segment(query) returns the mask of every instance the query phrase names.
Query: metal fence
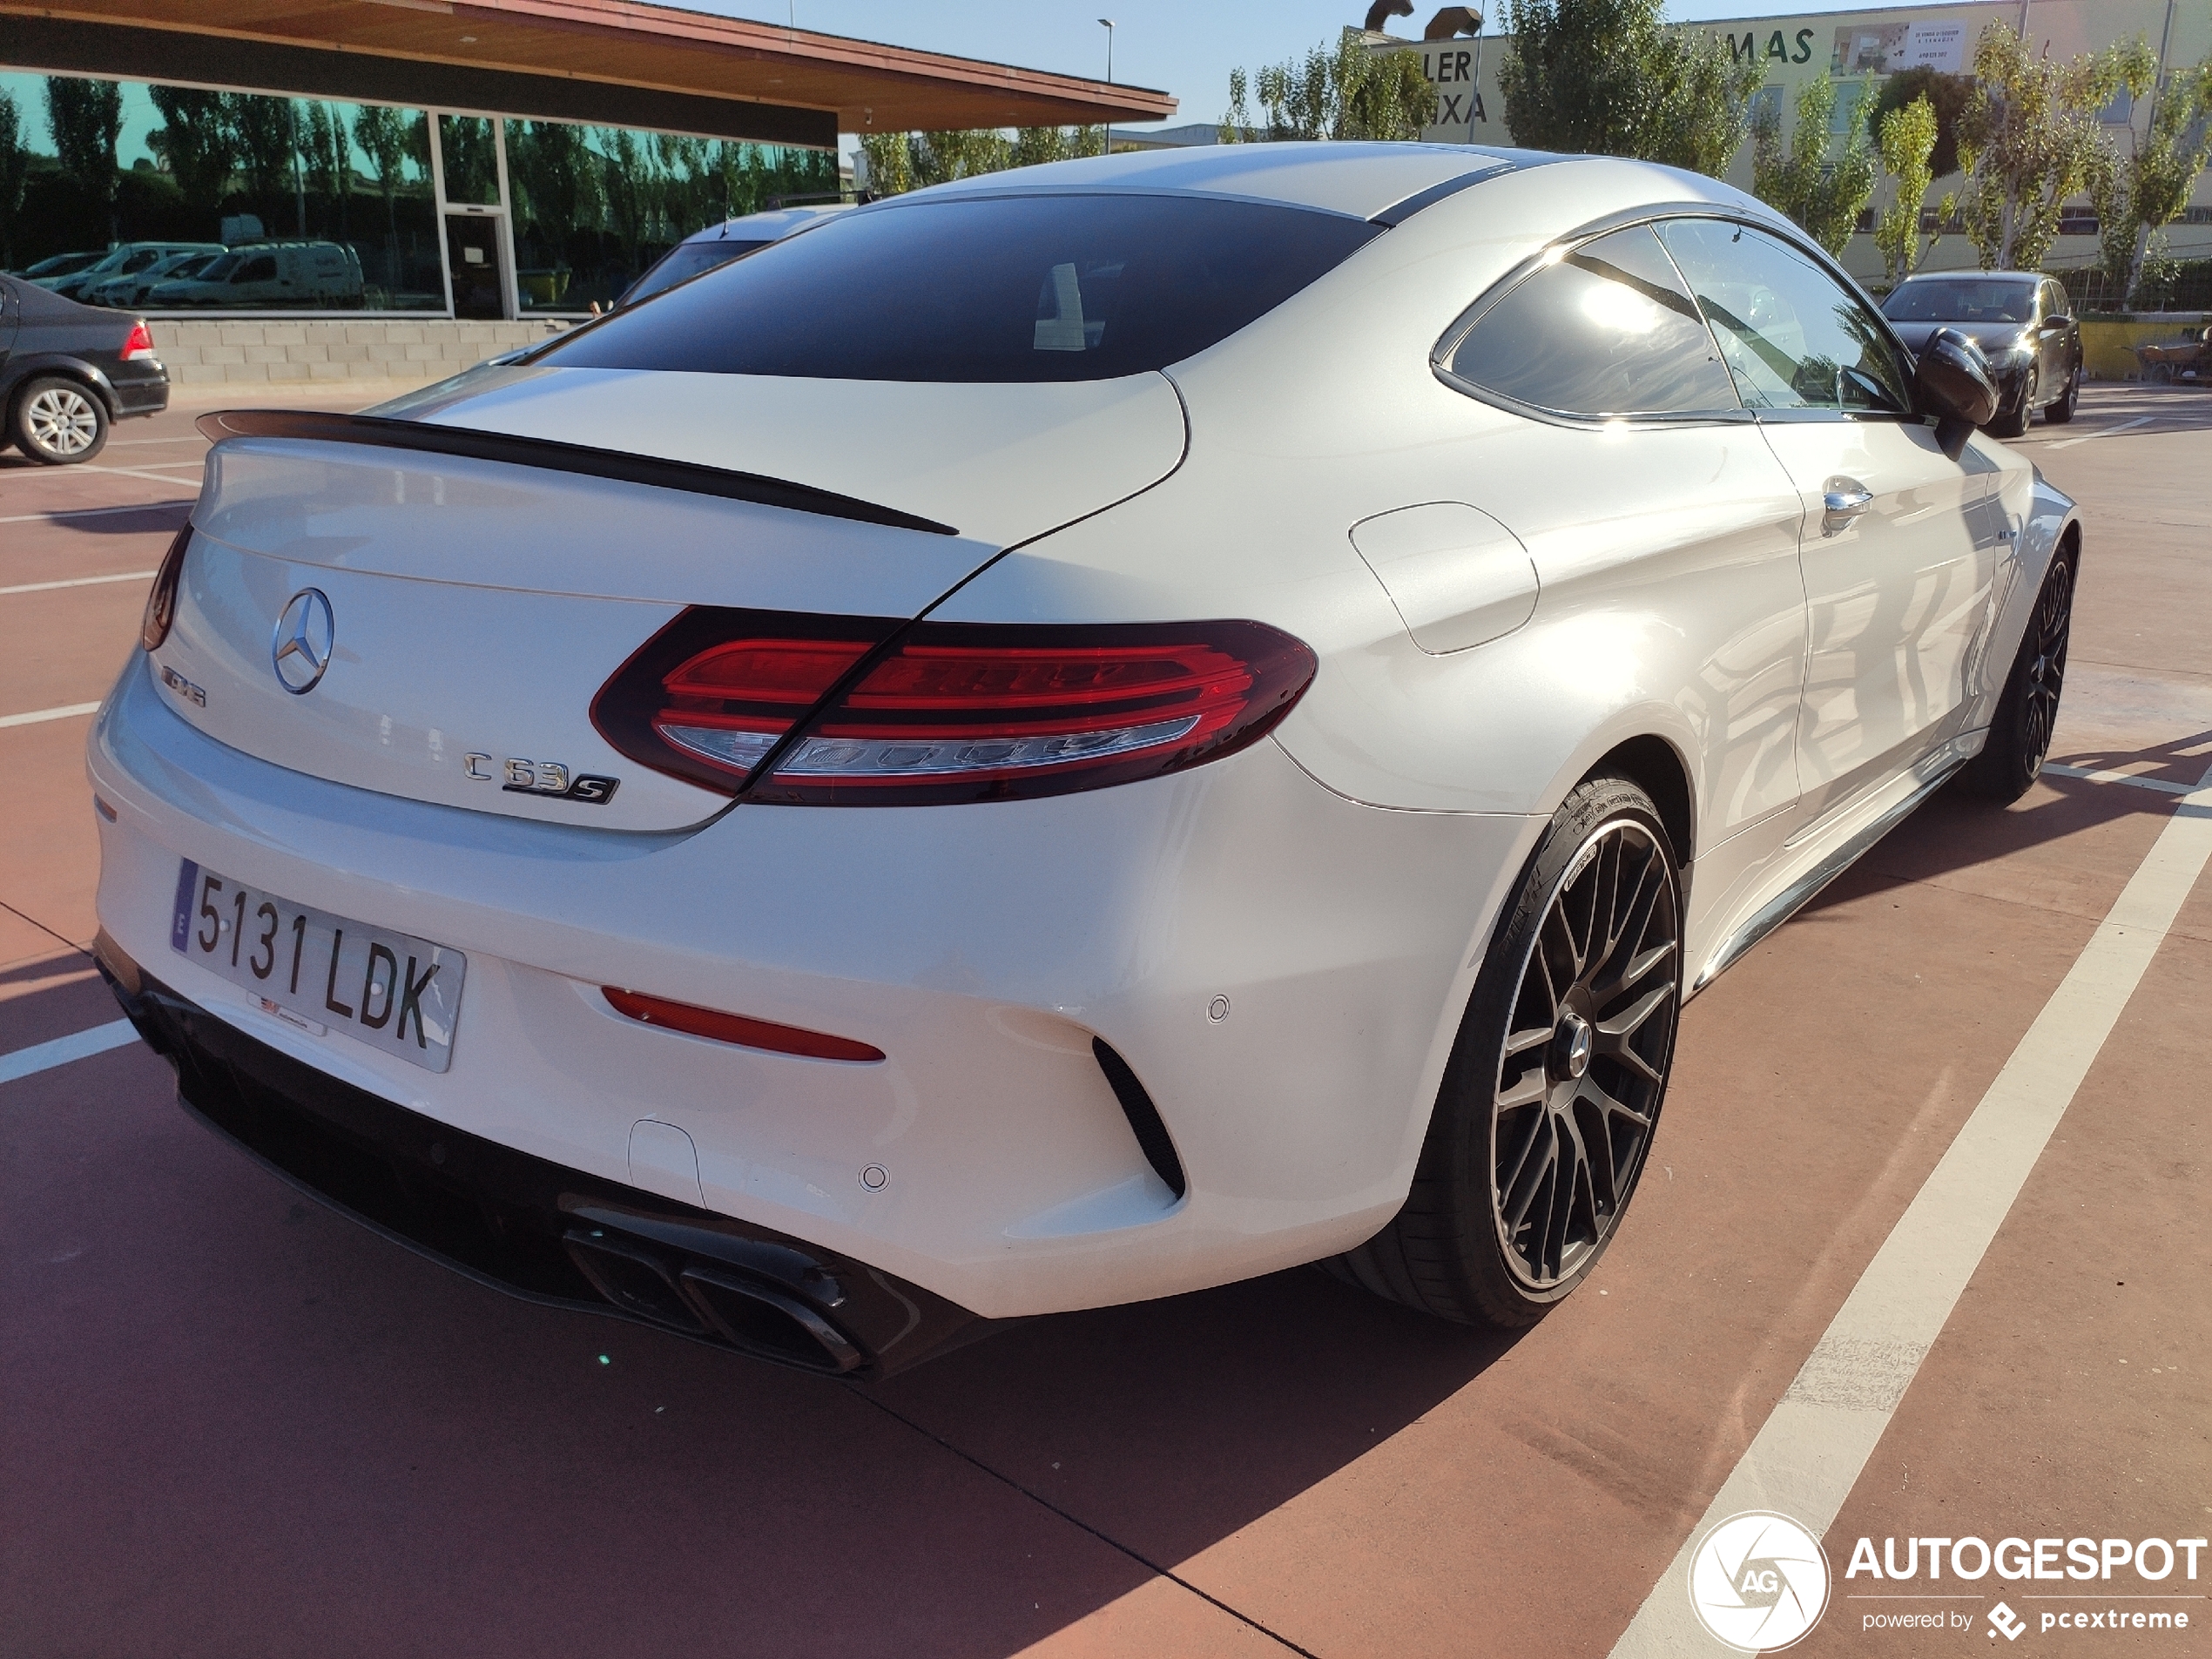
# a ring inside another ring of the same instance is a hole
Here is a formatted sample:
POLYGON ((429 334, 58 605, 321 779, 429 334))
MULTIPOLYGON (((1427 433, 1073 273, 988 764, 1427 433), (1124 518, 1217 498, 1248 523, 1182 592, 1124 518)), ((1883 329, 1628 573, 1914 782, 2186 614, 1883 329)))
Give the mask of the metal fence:
POLYGON ((2182 261, 2160 292, 2137 295, 2141 303, 2131 307, 2119 281, 2101 267, 2087 267, 2052 272, 2064 286, 2078 314, 2115 314, 2129 311, 2184 312, 2212 311, 2212 260, 2182 261))

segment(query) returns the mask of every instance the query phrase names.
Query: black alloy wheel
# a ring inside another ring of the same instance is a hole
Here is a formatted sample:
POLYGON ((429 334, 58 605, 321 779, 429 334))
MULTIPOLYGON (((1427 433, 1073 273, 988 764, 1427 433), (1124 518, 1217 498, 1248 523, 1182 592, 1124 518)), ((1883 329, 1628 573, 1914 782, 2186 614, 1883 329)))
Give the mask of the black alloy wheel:
POLYGON ((2060 548, 2047 571, 1999 704, 1983 751, 1967 765, 1967 779, 1976 792, 2002 806, 2019 799, 2035 781, 2049 752, 2062 692, 2069 639, 2074 570, 2072 548, 2060 548))
POLYGON ((1645 1163, 1671 1069, 1683 979, 1682 889, 1676 856, 1648 794, 1628 779, 1601 775, 1581 785, 1555 816, 1488 953, 1458 1038, 1407 1204, 1386 1230, 1332 1267, 1371 1290, 1445 1318, 1511 1328, 1529 1325, 1585 1279, 1615 1234, 1645 1163))
POLYGON ((2067 379, 2065 392, 2060 399, 2048 406, 2045 412, 2045 420, 2050 423, 2062 424, 2072 421, 2077 411, 2079 397, 2084 377, 2084 366, 2078 361, 2067 379))
POLYGON ((2000 411, 1986 428, 1992 435, 2002 439, 2016 439, 2025 435, 2030 424, 2039 388, 2040 366, 2032 364, 2027 371, 2015 406, 2000 411))

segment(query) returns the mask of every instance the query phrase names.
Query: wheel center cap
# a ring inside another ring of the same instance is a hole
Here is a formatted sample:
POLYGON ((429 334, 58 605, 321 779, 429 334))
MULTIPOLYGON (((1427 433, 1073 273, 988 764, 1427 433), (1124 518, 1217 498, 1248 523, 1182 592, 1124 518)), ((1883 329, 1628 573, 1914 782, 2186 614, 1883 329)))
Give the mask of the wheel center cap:
POLYGON ((1564 1017, 1554 1038, 1554 1074, 1563 1081, 1579 1080, 1588 1070, 1592 1055, 1594 1041, 1591 1026, 1578 1015, 1568 1014, 1564 1017))

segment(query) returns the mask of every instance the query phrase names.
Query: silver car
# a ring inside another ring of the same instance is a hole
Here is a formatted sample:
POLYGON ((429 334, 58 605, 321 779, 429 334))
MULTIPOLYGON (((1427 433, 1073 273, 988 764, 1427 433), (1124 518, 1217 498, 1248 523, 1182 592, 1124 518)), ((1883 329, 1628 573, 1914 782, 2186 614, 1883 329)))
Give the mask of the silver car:
POLYGON ((1120 155, 983 177, 853 209, 529 351, 369 412, 210 415, 209 483, 153 589, 143 642, 92 734, 104 965, 201 1113, 305 1183, 490 1279, 835 1372, 894 1370, 968 1322, 1136 1301, 1314 1261, 1442 1318, 1525 1325, 1575 1288, 1614 1238, 1660 1127, 1682 1005, 1947 779, 2002 803, 2028 789, 2052 740, 2081 534, 2072 503, 1977 428, 1996 395, 1977 347, 1940 332, 1915 359, 1854 281, 1773 211, 1715 179, 1615 158, 1342 142, 1120 155))

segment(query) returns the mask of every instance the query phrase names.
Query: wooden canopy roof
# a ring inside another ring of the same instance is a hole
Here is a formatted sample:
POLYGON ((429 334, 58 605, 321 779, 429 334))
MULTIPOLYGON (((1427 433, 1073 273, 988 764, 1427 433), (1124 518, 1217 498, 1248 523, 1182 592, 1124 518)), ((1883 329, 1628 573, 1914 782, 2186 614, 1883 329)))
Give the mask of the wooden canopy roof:
POLYGON ((844 132, 930 130, 1158 120, 1174 113, 1177 100, 1159 91, 625 0, 59 0, 59 3, 0 0, 0 15, 114 26, 640 89, 644 91, 833 113, 844 132))

